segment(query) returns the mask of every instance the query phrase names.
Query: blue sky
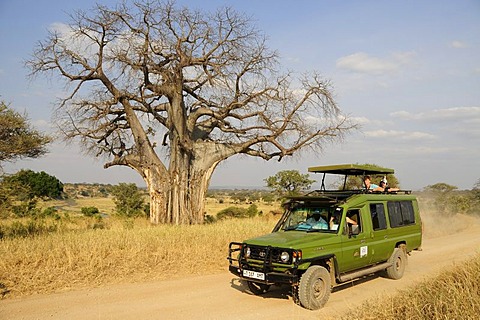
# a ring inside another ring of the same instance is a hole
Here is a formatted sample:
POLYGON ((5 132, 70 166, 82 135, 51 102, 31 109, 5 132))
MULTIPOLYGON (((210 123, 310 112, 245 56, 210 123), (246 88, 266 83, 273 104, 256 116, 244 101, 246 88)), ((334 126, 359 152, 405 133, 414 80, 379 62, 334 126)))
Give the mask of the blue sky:
MULTIPOLYGON (((212 177, 211 186, 263 186, 265 178, 281 170, 298 170, 305 174, 309 166, 343 163, 373 163, 394 169, 402 187, 417 190, 434 183, 445 182, 469 190, 480 177, 480 1, 291 1, 216 0, 208 1, 183 0, 176 3, 197 9, 213 10, 221 6, 229 6, 251 17, 259 29, 267 35, 270 48, 278 50, 283 67, 299 73, 316 70, 333 83, 335 96, 342 111, 357 120, 362 126, 361 130, 347 136, 344 142, 326 145, 322 154, 307 154, 283 162, 261 160, 244 157, 234 157, 221 164, 212 177)), ((0 99, 9 103, 16 110, 27 113, 35 127, 44 131, 50 130, 53 103, 62 90, 58 84, 45 78, 29 79, 23 61, 29 58, 37 42, 45 39, 49 27, 56 23, 69 22, 68 14, 77 9, 90 9, 95 1, 35 0, 0 0, 0 99)), ((129 168, 116 168, 104 169, 102 160, 84 156, 76 145, 65 146, 60 140, 50 146, 50 154, 40 159, 20 161, 3 166, 6 172, 14 172, 25 167, 54 175, 64 182, 97 182, 104 183, 133 182, 143 185, 141 178, 129 168)), ((97 1, 109 5, 116 1, 97 1)))

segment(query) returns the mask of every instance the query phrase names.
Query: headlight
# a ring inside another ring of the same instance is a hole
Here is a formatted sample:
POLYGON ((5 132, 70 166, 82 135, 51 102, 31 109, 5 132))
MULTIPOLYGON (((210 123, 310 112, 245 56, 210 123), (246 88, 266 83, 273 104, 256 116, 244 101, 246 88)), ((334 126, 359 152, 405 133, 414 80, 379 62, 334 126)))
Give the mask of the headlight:
POLYGON ((280 256, 280 260, 284 263, 287 263, 289 261, 290 257, 289 253, 285 251, 283 251, 280 256))
POLYGON ((249 258, 251 254, 251 250, 250 247, 245 247, 244 250, 244 256, 247 258, 249 258))

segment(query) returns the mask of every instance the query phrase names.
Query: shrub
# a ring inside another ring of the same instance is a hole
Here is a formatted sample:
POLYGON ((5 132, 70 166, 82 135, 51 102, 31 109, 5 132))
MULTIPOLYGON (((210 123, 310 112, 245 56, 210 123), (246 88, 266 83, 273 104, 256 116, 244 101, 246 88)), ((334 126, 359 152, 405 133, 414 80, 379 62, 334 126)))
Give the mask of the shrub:
POLYGON ((252 203, 247 209, 233 206, 226 208, 217 213, 217 220, 222 220, 228 218, 246 218, 253 217, 258 214, 258 210, 256 205, 252 203))
POLYGON ((134 217, 141 216, 145 214, 144 199, 142 194, 138 188, 134 183, 121 183, 118 185, 113 187, 112 190, 113 199, 116 206, 116 210, 119 215, 127 217, 134 217))
POLYGON ((49 208, 45 208, 41 214, 42 219, 43 218, 47 217, 51 217, 55 219, 55 220, 59 220, 61 218, 59 214, 58 215, 58 210, 54 207, 47 207, 49 208))
POLYGON ((99 214, 99 209, 97 207, 91 206, 93 207, 82 207, 81 210, 82 214, 86 216, 93 216, 97 214, 99 214))
POLYGON ((58 226, 55 224, 48 224, 45 220, 41 219, 42 220, 35 219, 31 219, 25 222, 19 221, 15 221, 9 225, 0 225, 0 238, 22 238, 31 237, 54 232, 58 231, 58 226))

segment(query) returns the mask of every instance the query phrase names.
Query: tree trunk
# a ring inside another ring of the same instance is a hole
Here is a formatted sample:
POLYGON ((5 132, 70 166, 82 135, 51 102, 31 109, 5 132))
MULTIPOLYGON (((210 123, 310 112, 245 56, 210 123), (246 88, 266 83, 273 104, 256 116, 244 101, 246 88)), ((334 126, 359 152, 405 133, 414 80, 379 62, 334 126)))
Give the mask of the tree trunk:
POLYGON ((181 159, 181 161, 171 161, 168 173, 168 177, 162 176, 160 171, 152 170, 144 171, 143 174, 150 197, 150 221, 154 224, 199 224, 203 223, 205 214, 205 199, 211 177, 218 163, 209 159, 202 158, 196 161, 190 161, 190 157, 182 154, 176 156, 171 159, 181 159))

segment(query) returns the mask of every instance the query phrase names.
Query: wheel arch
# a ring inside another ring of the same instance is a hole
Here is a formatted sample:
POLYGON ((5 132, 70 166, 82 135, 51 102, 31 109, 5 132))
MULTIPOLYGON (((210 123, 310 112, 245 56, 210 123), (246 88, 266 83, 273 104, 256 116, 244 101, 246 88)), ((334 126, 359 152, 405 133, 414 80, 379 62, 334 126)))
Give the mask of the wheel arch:
POLYGON ((323 267, 330 273, 331 281, 331 286, 333 287, 336 282, 336 280, 338 276, 338 265, 337 260, 335 254, 327 254, 329 255, 324 255, 312 258, 303 261, 310 263, 308 267, 304 270, 302 271, 302 275, 309 267, 314 266, 319 266, 323 267))

